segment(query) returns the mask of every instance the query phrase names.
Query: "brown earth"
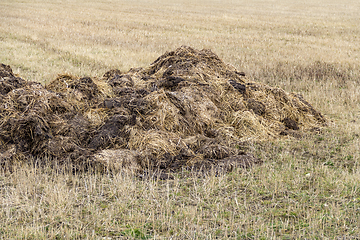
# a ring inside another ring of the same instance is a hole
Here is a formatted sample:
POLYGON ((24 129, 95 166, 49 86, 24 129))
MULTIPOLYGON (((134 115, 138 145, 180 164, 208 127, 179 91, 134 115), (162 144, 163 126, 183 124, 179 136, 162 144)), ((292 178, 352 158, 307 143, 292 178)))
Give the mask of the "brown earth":
POLYGON ((67 75, 60 75, 47 86, 27 81, 14 75, 10 66, 0 64, 0 164, 7 165, 33 157, 43 161, 70 162, 78 168, 94 165, 112 169, 130 168, 136 171, 143 171, 149 169, 176 170, 186 167, 205 170, 214 169, 228 172, 237 167, 248 167, 262 162, 250 153, 245 153, 237 147, 248 141, 259 141, 286 136, 301 136, 301 132, 325 126, 327 120, 300 95, 248 80, 243 73, 224 63, 210 50, 197 50, 184 46, 161 56, 146 68, 130 69, 126 74, 118 70, 107 71, 102 78, 78 77, 67 75))

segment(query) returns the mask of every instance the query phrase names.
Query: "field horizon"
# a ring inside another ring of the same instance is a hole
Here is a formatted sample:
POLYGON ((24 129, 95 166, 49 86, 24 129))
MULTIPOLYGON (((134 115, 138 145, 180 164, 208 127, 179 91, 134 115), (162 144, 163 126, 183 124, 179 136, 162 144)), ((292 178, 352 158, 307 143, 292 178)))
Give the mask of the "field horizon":
POLYGON ((354 0, 339 1, 327 0, 297 2, 292 0, 270 1, 180 1, 172 3, 162 0, 121 1, 117 0, 94 1, 4 0, 0 2, 0 63, 10 65, 16 74, 27 80, 48 84, 60 74, 96 77, 100 78, 109 70, 118 69, 126 73, 130 68, 146 67, 167 51, 172 51, 183 45, 199 49, 210 49, 226 63, 245 73, 250 80, 300 94, 329 120, 329 125, 316 132, 303 132, 299 138, 287 137, 273 140, 248 142, 246 149, 265 163, 249 169, 238 169, 228 174, 217 175, 213 173, 200 177, 190 171, 174 174, 174 179, 164 180, 149 178, 142 179, 124 170, 117 174, 96 172, 74 173, 48 166, 40 166, 36 159, 15 167, 11 173, 2 167, 0 175, 0 239, 356 239, 360 238, 360 61, 360 3, 354 0))

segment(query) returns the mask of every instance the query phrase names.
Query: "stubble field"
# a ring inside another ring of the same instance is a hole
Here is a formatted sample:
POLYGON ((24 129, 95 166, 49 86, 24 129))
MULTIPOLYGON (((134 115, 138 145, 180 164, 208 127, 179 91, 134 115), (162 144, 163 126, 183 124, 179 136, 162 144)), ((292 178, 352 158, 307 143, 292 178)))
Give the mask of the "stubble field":
POLYGON ((278 140, 251 143, 246 147, 265 163, 247 170, 238 169, 228 174, 217 176, 211 174, 200 178, 189 172, 180 174, 171 180, 141 179, 125 172, 117 174, 89 172, 75 174, 45 166, 38 167, 36 162, 19 166, 11 172, 2 170, 0 177, 0 238, 5 239, 214 239, 360 239, 360 167, 359 163, 360 139, 360 4, 353 0, 339 2, 328 0, 298 2, 287 0, 276 1, 181 1, 174 3, 163 0, 121 1, 46 1, 13 1, 3 0, 0 4, 0 62, 11 66, 15 73, 28 80, 49 84, 60 72, 82 76, 102 76, 106 71, 116 68, 126 71, 133 67, 146 67, 163 53, 185 45, 200 49, 209 48, 226 63, 245 73, 251 80, 282 88, 286 91, 299 93, 329 119, 329 126, 316 133, 305 133, 299 138, 285 137, 278 140))

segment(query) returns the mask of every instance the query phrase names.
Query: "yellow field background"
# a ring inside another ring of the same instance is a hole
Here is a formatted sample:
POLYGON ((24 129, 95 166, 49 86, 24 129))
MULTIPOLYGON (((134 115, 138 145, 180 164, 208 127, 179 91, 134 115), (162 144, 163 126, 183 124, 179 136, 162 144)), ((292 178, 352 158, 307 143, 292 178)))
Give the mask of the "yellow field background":
POLYGON ((2 0, 1 5, 1 60, 13 65, 18 73, 33 80, 46 81, 58 73, 65 72, 76 74, 102 74, 107 68, 119 68, 124 71, 132 67, 144 67, 166 51, 172 50, 184 44, 198 49, 210 48, 226 62, 252 75, 264 67, 272 68, 278 63, 293 65, 304 65, 319 61, 354 67, 358 64, 360 55, 359 42, 360 29, 358 28, 360 5, 357 1, 332 1, 328 0, 300 2, 287 0, 277 1, 178 1, 174 3, 169 1, 59 1, 14 1, 2 0))
POLYGON ((253 144, 251 150, 266 163, 247 172, 239 170, 229 175, 201 179, 180 177, 168 182, 151 180, 143 181, 128 175, 100 175, 87 173, 80 176, 51 169, 42 170, 31 165, 9 173, 2 171, 0 178, 0 238, 9 239, 163 239, 171 237, 175 239, 314 239, 335 239, 339 237, 360 238, 360 154, 360 2, 356 0, 337 1, 333 0, 279 0, 170 1, 162 0, 87 0, 0 0, 0 62, 11 66, 14 72, 25 79, 47 84, 59 74, 66 73, 81 76, 102 76, 106 71, 116 68, 122 71, 149 65, 162 54, 184 45, 198 49, 209 48, 225 62, 232 65, 252 80, 283 88, 287 91, 300 93, 329 119, 329 126, 320 133, 307 135, 300 139, 288 139, 271 142, 253 144))

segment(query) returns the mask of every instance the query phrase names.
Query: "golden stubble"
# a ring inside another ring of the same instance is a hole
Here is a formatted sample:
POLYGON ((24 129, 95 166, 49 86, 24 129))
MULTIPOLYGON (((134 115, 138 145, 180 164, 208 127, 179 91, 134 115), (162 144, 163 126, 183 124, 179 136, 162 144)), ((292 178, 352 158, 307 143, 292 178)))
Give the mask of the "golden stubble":
POLYGON ((198 49, 209 48, 225 62, 246 73, 249 79, 301 94, 330 120, 330 126, 319 133, 306 135, 300 139, 285 139, 281 141, 251 144, 249 148, 257 156, 264 160, 264 165, 246 171, 240 169, 228 175, 197 178, 186 172, 187 177, 175 176, 174 180, 162 181, 148 179, 142 180, 126 172, 114 176, 110 174, 73 173, 44 167, 22 166, 10 173, 2 172, 0 176, 0 235, 5 238, 44 239, 64 239, 135 238, 165 237, 203 239, 217 238, 268 239, 334 238, 341 236, 359 237, 359 210, 360 94, 360 38, 360 3, 354 0, 338 1, 325 0, 300 2, 291 0, 271 1, 180 1, 176 3, 163 0, 121 1, 69 1, 29 0, 19 1, 1 0, 0 5, 0 62, 11 66, 15 73, 28 80, 50 83, 59 74, 83 75, 100 77, 108 70, 114 68, 126 71, 133 67, 145 67, 166 51, 171 51, 182 45, 188 45, 198 49))

